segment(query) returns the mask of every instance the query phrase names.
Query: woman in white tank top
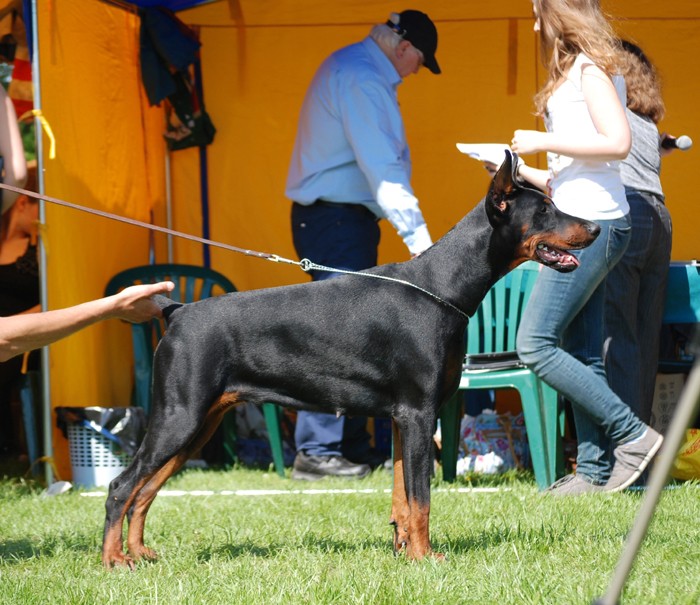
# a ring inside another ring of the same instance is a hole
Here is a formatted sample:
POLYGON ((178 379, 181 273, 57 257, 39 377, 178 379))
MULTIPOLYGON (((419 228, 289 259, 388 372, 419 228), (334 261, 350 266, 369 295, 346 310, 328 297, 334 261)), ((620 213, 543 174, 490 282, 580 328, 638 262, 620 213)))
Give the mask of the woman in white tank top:
POLYGON ((628 154, 632 140, 625 112, 625 87, 619 66, 624 65, 619 45, 596 0, 533 0, 533 9, 549 79, 534 99, 539 114, 544 118, 547 131, 515 130, 511 149, 520 154, 547 152, 548 171, 521 164, 518 176, 549 192, 556 205, 567 213, 598 222, 602 232, 591 246, 575 253, 581 265, 572 273, 561 273, 545 268, 541 271, 521 323, 517 345, 522 361, 571 402, 578 441, 577 472, 558 481, 547 490, 556 495, 572 495, 593 491, 625 489, 636 480, 661 445, 662 437, 636 417, 607 384, 603 361, 605 284, 607 275, 626 249, 631 233, 629 212, 618 164, 628 154), (602 473, 597 465, 587 463, 607 454, 608 443, 612 442, 616 461, 611 472, 602 473))

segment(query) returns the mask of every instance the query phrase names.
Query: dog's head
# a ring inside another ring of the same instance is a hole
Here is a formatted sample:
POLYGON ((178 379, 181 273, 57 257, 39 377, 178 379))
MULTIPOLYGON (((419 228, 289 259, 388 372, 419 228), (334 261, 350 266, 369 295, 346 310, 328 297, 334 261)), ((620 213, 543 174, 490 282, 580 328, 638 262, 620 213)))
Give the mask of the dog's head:
POLYGON ((506 157, 493 179, 485 200, 485 209, 495 237, 511 241, 515 251, 515 259, 510 269, 528 260, 533 260, 562 272, 574 271, 579 264, 578 259, 568 251, 584 248, 592 243, 600 233, 600 227, 593 222, 571 216, 559 210, 548 196, 534 187, 519 184, 516 178, 518 155, 506 150, 506 157))

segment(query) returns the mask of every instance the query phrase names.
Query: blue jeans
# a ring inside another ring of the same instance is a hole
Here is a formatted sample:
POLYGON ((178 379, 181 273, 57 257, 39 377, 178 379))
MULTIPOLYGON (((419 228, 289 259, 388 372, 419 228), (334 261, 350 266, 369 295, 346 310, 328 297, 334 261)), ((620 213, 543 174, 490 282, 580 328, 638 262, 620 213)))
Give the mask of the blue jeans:
POLYGON ((623 255, 631 236, 631 223, 628 215, 619 219, 598 222, 602 232, 592 245, 575 253, 581 265, 572 273, 559 273, 546 267, 541 270, 526 308, 520 325, 517 340, 518 353, 523 362, 548 384, 571 401, 578 441, 577 473, 590 483, 603 485, 608 479, 585 462, 608 456, 606 434, 615 445, 641 437, 647 426, 635 416, 630 409, 609 387, 605 375, 603 360, 604 318, 606 279, 612 268, 623 255))
MULTIPOLYGON (((299 258, 307 258, 317 264, 345 270, 363 270, 376 265, 380 231, 376 217, 366 208, 355 205, 329 204, 314 204, 306 207, 295 203, 292 208, 292 231, 295 248, 299 258)), ((315 456, 341 455, 351 460, 361 460, 370 451, 369 436, 366 430, 366 417, 349 417, 317 412, 299 411, 295 429, 295 439, 296 449, 315 456)), ((315 281, 337 277, 343 274, 313 270, 311 278, 315 281)))
MULTIPOLYGON (((632 223, 632 237, 626 252, 610 273, 606 293, 606 315, 605 364, 608 381, 612 389, 635 413, 643 421, 649 424, 658 364, 660 331, 664 308, 672 240, 671 214, 660 199, 647 193, 626 189, 632 223)), ((609 469, 610 459, 590 460, 591 465, 598 464, 604 472, 609 469)))

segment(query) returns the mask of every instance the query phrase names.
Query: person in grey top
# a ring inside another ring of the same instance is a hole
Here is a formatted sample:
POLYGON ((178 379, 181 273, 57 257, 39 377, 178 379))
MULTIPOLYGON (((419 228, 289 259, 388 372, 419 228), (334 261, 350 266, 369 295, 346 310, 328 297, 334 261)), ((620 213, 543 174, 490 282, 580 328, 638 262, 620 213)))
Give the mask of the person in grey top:
MULTIPOLYGON (((664 306, 672 239, 672 224, 670 214, 664 203, 664 196, 660 180, 662 141, 657 126, 665 111, 658 75, 653 65, 638 46, 623 40, 622 45, 629 57, 629 64, 625 79, 627 87, 627 115, 632 134, 632 145, 629 155, 621 164, 621 172, 632 219, 632 236, 627 250, 610 274, 606 289, 606 313, 605 365, 609 385, 643 422, 649 424, 658 364, 660 330, 664 306)), ((598 464, 609 468, 612 456, 601 456, 598 464)))

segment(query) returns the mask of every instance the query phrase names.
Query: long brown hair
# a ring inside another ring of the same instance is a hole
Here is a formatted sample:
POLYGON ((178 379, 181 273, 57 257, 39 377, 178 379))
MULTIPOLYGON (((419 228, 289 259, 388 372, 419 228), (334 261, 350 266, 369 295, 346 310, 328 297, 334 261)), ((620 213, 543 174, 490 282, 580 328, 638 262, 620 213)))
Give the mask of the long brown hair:
POLYGON ((547 101, 560 81, 567 73, 580 53, 584 53, 599 67, 609 74, 623 73, 625 62, 619 42, 599 4, 599 0, 532 0, 537 8, 540 25, 539 33, 543 63, 548 70, 548 79, 544 86, 534 97, 538 115, 544 115, 547 101))
POLYGON ((625 53, 627 61, 625 68, 625 79, 627 90, 627 107, 634 112, 649 118, 655 123, 661 121, 665 114, 665 107, 661 92, 661 80, 653 64, 639 46, 626 40, 622 40, 621 45, 625 53))

